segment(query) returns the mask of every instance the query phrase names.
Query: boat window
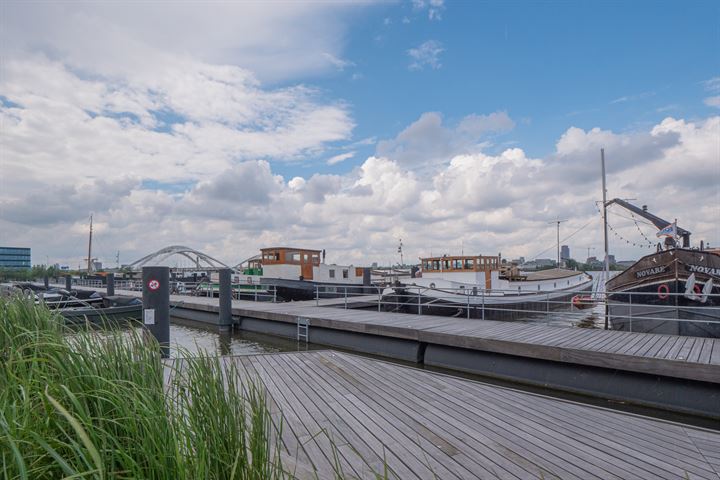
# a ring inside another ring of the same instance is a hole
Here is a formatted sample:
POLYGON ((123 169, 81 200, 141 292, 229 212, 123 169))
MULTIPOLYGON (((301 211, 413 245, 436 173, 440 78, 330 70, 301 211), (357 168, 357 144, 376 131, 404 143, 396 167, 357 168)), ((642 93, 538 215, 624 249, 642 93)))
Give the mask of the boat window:
POLYGON ((301 255, 299 252, 289 252, 287 253, 287 257, 291 263, 300 263, 301 255))
POLYGON ((450 268, 450 261, 448 260, 443 260, 443 269, 445 270, 449 270, 450 268))
POLYGON ((349 273, 347 269, 343 269, 343 278, 346 279, 348 278, 349 273))
POLYGON ((305 253, 303 256, 303 259, 305 263, 307 263, 309 259, 309 254, 305 253))
POLYGON ((453 270, 454 269, 462 269, 462 260, 460 259, 456 259, 452 261, 453 270))
POLYGON ((473 259, 466 259, 464 263, 465 263, 464 268, 466 269, 470 269, 470 270, 474 268, 473 265, 473 259))
POLYGON ((440 270, 440 262, 437 260, 433 260, 432 263, 432 270, 440 270))
POLYGON ((320 261, 319 254, 312 254, 312 263, 316 265, 319 265, 320 261))
POLYGON ((330 269, 329 272, 329 277, 331 278, 335 278, 335 271, 334 269, 330 269))

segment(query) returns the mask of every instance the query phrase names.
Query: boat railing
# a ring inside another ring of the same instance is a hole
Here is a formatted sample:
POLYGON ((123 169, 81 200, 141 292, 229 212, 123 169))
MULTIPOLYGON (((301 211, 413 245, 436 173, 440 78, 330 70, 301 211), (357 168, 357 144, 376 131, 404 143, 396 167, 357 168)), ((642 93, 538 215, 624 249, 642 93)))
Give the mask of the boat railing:
POLYGON ((562 325, 570 324, 583 327, 600 328, 612 327, 607 320, 614 320, 617 329, 620 322, 624 324, 622 329, 632 331, 642 322, 652 321, 667 322, 692 322, 704 324, 717 324, 720 333, 720 294, 688 295, 684 293, 662 292, 662 299, 654 292, 606 292, 597 281, 593 289, 570 289, 542 291, 523 291, 520 296, 516 290, 499 289, 433 288, 416 285, 404 285, 395 287, 342 285, 317 285, 315 295, 316 305, 336 306, 418 314, 436 314, 465 318, 529 321, 562 325), (610 313, 607 307, 625 304, 626 308, 610 313), (667 308, 669 314, 659 315, 657 307, 667 308), (332 295, 337 297, 334 302, 327 299, 332 295), (686 319, 688 312, 696 314, 686 319), (496 303, 501 298, 503 303, 496 303))

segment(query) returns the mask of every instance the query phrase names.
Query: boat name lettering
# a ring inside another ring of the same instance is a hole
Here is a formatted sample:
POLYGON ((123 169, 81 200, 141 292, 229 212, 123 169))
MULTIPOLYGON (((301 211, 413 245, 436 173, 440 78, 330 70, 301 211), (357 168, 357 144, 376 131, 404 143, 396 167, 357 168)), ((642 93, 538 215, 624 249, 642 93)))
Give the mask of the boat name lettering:
POLYGON ((660 267, 656 267, 650 268, 636 272, 636 277, 639 278, 643 278, 648 276, 655 275, 663 273, 667 270, 667 266, 658 266, 660 267))
POLYGON ((687 265, 688 270, 692 273, 701 273, 712 276, 720 277, 720 268, 715 268, 707 266, 699 265, 691 265, 687 265))

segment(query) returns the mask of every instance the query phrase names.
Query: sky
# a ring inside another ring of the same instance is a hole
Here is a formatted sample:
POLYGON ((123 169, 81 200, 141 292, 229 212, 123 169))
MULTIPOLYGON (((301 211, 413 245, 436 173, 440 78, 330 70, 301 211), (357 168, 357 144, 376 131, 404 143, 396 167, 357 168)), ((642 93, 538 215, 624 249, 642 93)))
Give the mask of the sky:
MULTIPOLYGON (((331 2, 4 2, 0 3, 0 245, 32 247, 33 263, 79 266, 86 257, 90 213, 94 221, 93 255, 107 266, 129 263, 166 245, 187 245, 233 265, 267 247, 284 245, 327 250, 327 261, 359 265, 397 263, 400 239, 406 261, 433 254, 500 254, 507 258, 555 258, 557 219, 562 220, 560 237, 575 259, 602 255, 600 148, 605 150, 609 198, 623 197, 692 232, 692 240, 720 246, 720 6, 717 2, 453 2, 438 0, 331 2)), ((657 228, 617 207, 610 207, 610 252, 618 259, 635 259, 654 250, 657 228)))

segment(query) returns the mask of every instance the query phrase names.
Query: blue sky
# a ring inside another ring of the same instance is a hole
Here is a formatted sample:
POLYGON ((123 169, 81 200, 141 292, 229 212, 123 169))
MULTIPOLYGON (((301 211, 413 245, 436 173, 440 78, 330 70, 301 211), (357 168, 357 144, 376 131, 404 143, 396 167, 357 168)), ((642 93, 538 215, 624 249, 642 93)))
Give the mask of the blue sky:
MULTIPOLYGON (((720 2, 452 2, 437 0, 382 2, 218 2, 208 5, 186 2, 28 2, 8 0, 0 17, 0 125, 0 244, 32 247, 35 258, 76 265, 85 255, 89 213, 93 212, 98 257, 112 263, 118 250, 124 264, 170 244, 185 244, 232 264, 269 245, 285 244, 328 249, 328 261, 390 264, 397 260, 397 243, 402 237, 407 259, 438 252, 504 253, 508 258, 554 250, 553 218, 569 219, 562 227, 574 256, 602 250, 601 221, 594 204, 600 195, 599 149, 607 150, 609 195, 636 199, 662 217, 675 218, 697 238, 720 246, 720 2), (48 205, 46 198, 64 199, 48 205)), ((655 227, 636 223, 620 211, 614 214, 611 252, 621 259, 637 258, 651 248, 637 230, 652 240, 655 227)))
MULTIPOLYGON (((669 116, 692 118, 706 116, 716 109, 702 103, 707 94, 702 82, 720 74, 719 3, 709 2, 449 2, 441 11, 441 20, 429 20, 427 11, 415 9, 408 2, 376 6, 352 18, 346 41, 344 59, 352 64, 337 72, 302 79, 323 89, 329 97, 349 102, 357 125, 353 133, 353 139, 392 137, 427 111, 439 111, 450 123, 474 112, 506 111, 518 123, 514 130, 498 139, 494 150, 503 149, 502 142, 517 142, 531 156, 540 157, 551 153, 559 136, 572 125, 585 129, 598 127, 619 132, 646 128, 669 116), (444 51, 439 55, 440 67, 411 70, 408 51, 429 40, 438 41, 444 51)), ((367 146, 352 159, 325 170, 342 174, 362 162, 375 148, 367 146)), ((305 174, 310 166, 284 165, 277 170, 287 175, 305 174)), ((327 152, 316 160, 327 158, 327 152)))

